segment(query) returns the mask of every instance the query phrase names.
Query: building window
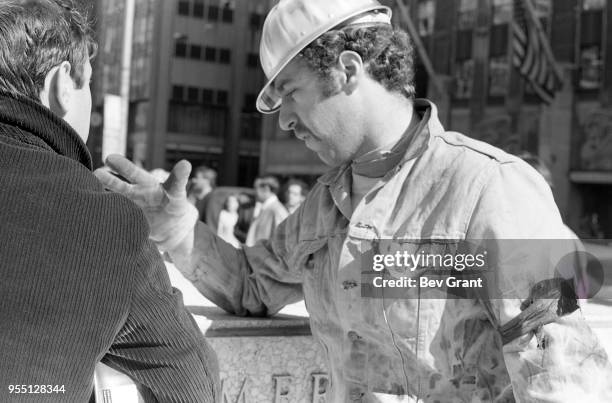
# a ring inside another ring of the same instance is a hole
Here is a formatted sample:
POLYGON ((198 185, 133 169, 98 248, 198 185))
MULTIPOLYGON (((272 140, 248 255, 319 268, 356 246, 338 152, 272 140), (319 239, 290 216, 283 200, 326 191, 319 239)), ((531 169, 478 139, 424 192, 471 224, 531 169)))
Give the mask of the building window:
POLYGON ((219 50, 219 62, 223 64, 229 64, 231 61, 231 53, 229 49, 224 49, 224 48, 219 50))
POLYGON ((187 53, 187 44, 182 41, 178 42, 176 42, 175 47, 175 56, 178 57, 186 57, 187 53))
POLYGON ((227 105, 228 101, 228 92, 224 90, 218 90, 217 93, 217 104, 220 105, 227 105))
POLYGON ((214 104, 213 103, 213 97, 214 93, 213 90, 209 89, 203 89, 202 92, 202 103, 206 105, 214 104))
POLYGON ((593 10, 602 10, 605 8, 606 0, 583 0, 582 3, 582 9, 586 11, 593 10))
POLYGON ((244 104, 242 110, 243 112, 248 113, 253 112, 257 112, 256 105, 257 94, 245 94, 244 99, 244 104))
POLYGON ((496 57, 507 56, 508 52, 508 36, 509 24, 503 24, 501 25, 494 25, 491 27, 490 42, 489 41, 490 49, 490 57, 496 57))
POLYGON ((493 57, 490 59, 489 70, 489 96, 494 97, 506 97, 508 90, 510 66, 506 55, 499 57, 493 57))
POLYGON ((603 10, 599 8, 600 4, 594 1, 590 2, 585 2, 581 16, 580 50, 579 61, 579 88, 583 90, 595 90, 599 88, 603 81, 603 10))
POLYGON ((257 112, 243 112, 241 115, 241 119, 240 123, 241 125, 240 134, 241 138, 251 140, 257 140, 261 139, 261 129, 262 123, 261 118, 261 114, 257 112))
POLYGON ((534 8, 536 17, 539 19, 542 28, 545 33, 549 32, 548 31, 549 21, 551 17, 552 11, 552 7, 551 0, 535 0, 534 8))
POLYGON ((254 68, 258 67, 259 63, 259 55, 256 53, 248 53, 247 56, 247 67, 254 68))
POLYGON ((240 155, 238 162, 239 167, 238 170, 238 186, 251 187, 259 171, 259 156, 244 156, 240 155))
POLYGON ((234 12, 232 5, 228 2, 226 2, 222 10, 222 21, 226 23, 231 23, 233 22, 234 12))
POLYGON ((201 105, 178 103, 170 100, 168 114, 168 130, 172 132, 217 137, 221 137, 226 130, 227 112, 227 108, 221 108, 213 106, 205 106, 201 105))
POLYGON ((183 100, 184 94, 184 87, 179 85, 173 85, 172 88, 172 99, 175 100, 179 101, 183 100))
POLYGON ((199 101, 199 96, 200 90, 196 87, 188 87, 187 90, 187 101, 191 103, 198 103, 199 101))
POLYGON ((492 9, 493 25, 507 24, 512 21, 513 5, 513 0, 493 0, 493 11, 492 9))
POLYGON ((477 11, 477 0, 460 0, 458 13, 457 24, 459 30, 471 29, 475 27, 477 11))
POLYGON ((471 95, 473 83, 473 76, 474 64, 473 60, 469 59, 470 60, 457 61, 455 67, 455 86, 454 97, 460 100, 469 99, 471 95))
POLYGON ((473 29, 475 25, 476 15, 476 0, 460 0, 458 11, 457 20, 454 75, 454 88, 453 95, 455 99, 462 100, 469 99, 471 95, 473 80, 472 44, 473 34, 473 29))
POLYGON ((190 2, 187 0, 179 0, 178 3, 178 14, 181 15, 188 16, 189 14, 190 2))
POLYGON ((422 36, 427 36, 433 33, 434 23, 434 12, 435 8, 433 0, 419 0, 417 6, 417 20, 419 35, 422 36))
POLYGON ((472 44, 473 30, 461 30, 457 31, 456 38, 456 60, 461 61, 473 58, 472 57, 472 44))
POLYGON ((580 71, 579 88, 585 90, 597 90, 601 85, 603 77, 603 54, 601 46, 593 45, 594 46, 581 47, 580 52, 580 71))
POLYGON ((259 30, 261 27, 263 23, 263 17, 261 14, 255 13, 251 13, 249 19, 249 24, 251 29, 254 30, 259 30))
MULTIPOLYGON (((506 96, 508 92, 510 65, 509 66, 508 50, 509 22, 512 17, 512 3, 504 0, 496 0, 495 5, 499 12, 497 22, 491 28, 489 46, 489 76, 488 95, 493 98, 502 98, 506 96), (510 20, 506 19, 506 6, 510 6, 510 20)), ((495 19, 495 8, 494 10, 494 21, 495 19)))
POLYGON ((261 118, 261 114, 257 112, 256 105, 257 94, 245 94, 243 104, 240 124, 241 124, 240 134, 241 138, 252 140, 259 140, 261 137, 261 129, 262 123, 261 118))
POLYGON ((201 59, 202 49, 203 48, 199 45, 191 45, 190 48, 190 58, 198 60, 201 59))
POLYGON ((210 5, 208 9, 208 20, 211 21, 215 22, 218 21, 219 17, 219 7, 214 5, 210 5))
POLYGON ((207 61, 213 62, 216 61, 216 49, 213 47, 205 47, 205 50, 204 59, 207 61))
POLYGON ((199 18, 203 18, 204 16, 204 4, 202 0, 195 0, 193 6, 193 16, 199 18))

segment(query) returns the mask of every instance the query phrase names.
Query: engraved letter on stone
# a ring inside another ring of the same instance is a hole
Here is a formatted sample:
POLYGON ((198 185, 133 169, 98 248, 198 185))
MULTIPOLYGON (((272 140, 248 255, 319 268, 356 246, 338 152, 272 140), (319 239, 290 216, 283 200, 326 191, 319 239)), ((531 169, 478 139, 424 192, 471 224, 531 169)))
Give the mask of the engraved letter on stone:
POLYGON ((319 373, 320 374, 312 374, 313 378, 313 384, 312 403, 326 403, 326 396, 329 380, 327 374, 323 374, 319 373))
POLYGON ((292 376, 288 375, 278 375, 272 377, 275 381, 275 396, 274 403, 290 403, 294 401, 292 394, 292 388, 291 386, 292 376))

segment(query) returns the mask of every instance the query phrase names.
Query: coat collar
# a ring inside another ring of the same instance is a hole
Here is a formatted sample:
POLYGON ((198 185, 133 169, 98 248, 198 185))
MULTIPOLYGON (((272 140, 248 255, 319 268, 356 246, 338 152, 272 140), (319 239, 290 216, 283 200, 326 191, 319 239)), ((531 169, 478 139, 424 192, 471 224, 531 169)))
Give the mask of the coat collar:
POLYGON ((91 170, 93 166, 91 156, 85 144, 80 137, 69 124, 41 104, 23 96, 0 91, 0 124, 12 126, 40 139, 53 150, 59 154, 77 161, 91 170))

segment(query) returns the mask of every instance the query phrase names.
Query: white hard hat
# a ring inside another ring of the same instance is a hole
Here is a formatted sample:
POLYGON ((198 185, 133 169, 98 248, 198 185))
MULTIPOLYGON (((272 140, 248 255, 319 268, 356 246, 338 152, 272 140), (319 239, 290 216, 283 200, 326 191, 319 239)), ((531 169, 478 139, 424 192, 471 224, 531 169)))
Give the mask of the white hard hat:
POLYGON ((271 85, 275 78, 290 61, 319 36, 339 25, 346 25, 370 23, 381 23, 390 24, 391 10, 387 7, 382 5, 376 0, 281 0, 269 12, 264 23, 262 37, 260 45, 260 59, 263 69, 268 81, 258 96, 256 106, 261 113, 273 113, 279 109, 281 104, 281 99, 274 91, 271 85))

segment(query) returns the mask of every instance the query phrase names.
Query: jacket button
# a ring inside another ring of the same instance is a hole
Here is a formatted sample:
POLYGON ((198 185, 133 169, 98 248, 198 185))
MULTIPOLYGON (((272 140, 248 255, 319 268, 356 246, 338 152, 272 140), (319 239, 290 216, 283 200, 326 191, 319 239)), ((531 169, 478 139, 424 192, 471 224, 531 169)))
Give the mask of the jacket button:
POLYGON ((357 334, 358 333, 354 331, 350 331, 349 330, 348 335, 349 340, 354 342, 360 340, 362 337, 357 334))
POLYGON ((363 402, 363 398, 365 394, 361 388, 355 387, 353 387, 349 389, 349 400, 350 402, 359 403, 363 402))
POLYGON ((344 290, 348 290, 352 288, 357 287, 358 283, 356 281, 352 280, 345 280, 347 281, 343 281, 342 286, 344 290))

